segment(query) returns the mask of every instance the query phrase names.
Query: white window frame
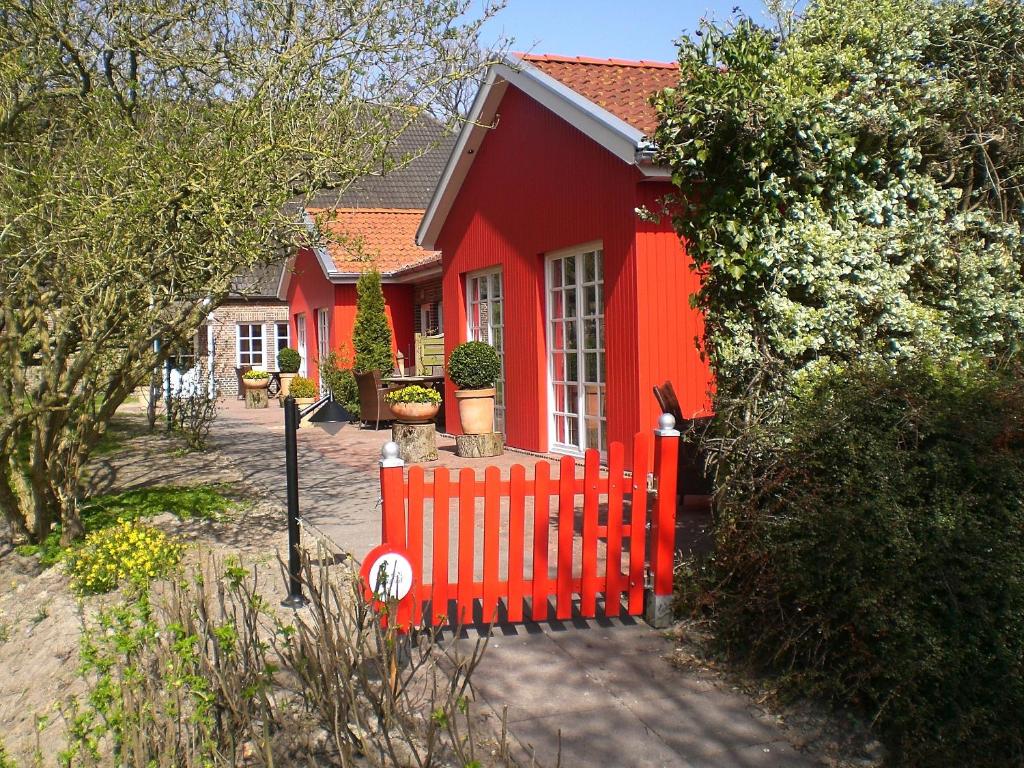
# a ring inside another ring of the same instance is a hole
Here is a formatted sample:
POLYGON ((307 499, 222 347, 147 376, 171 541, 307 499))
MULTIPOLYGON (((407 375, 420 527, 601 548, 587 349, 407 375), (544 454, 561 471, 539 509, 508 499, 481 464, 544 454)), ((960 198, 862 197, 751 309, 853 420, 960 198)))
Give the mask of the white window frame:
POLYGON ((589 448, 597 448, 604 458, 607 454, 607 359, 604 328, 604 318, 606 303, 604 292, 605 270, 603 241, 592 241, 583 244, 545 254, 544 272, 546 361, 548 398, 548 451, 581 457, 589 448), (575 284, 577 307, 576 322, 577 388, 576 421, 578 444, 561 443, 557 439, 556 429, 555 388, 552 351, 554 347, 552 332, 553 309, 552 270, 554 261, 573 256, 578 259, 575 284), (591 383, 586 381, 586 358, 584 352, 584 274, 582 256, 593 252, 600 252, 597 305, 598 309, 597 349, 600 382, 591 383), (595 415, 585 412, 586 390, 588 384, 599 387, 600 412, 595 415), (587 415, 598 420, 599 436, 598 445, 590 446, 586 438, 587 415))
POLYGON ((237 367, 248 366, 257 369, 266 369, 266 334, 264 325, 260 323, 237 322, 236 327, 236 363, 237 367), (258 329, 259 333, 258 338, 260 342, 259 362, 254 362, 254 354, 252 350, 252 343, 257 337, 252 335, 252 329, 258 329), (243 353, 242 346, 243 338, 249 342, 249 350, 243 353), (249 335, 243 336, 243 328, 249 329, 249 335), (243 361, 243 354, 248 355, 249 361, 243 361))
MULTIPOLYGON (((504 433, 505 429, 506 399, 507 395, 505 371, 505 286, 501 265, 466 273, 465 278, 466 320, 466 340, 481 340, 495 347, 494 329, 500 330, 502 342, 500 348, 496 347, 501 364, 500 380, 496 384, 497 394, 495 404, 495 431, 504 433), (473 309, 474 301, 473 282, 482 279, 488 279, 488 314, 486 334, 480 333, 484 328, 473 324, 474 313, 473 309), (500 294, 496 297, 501 306, 499 312, 500 324, 492 325, 494 297, 492 289, 494 277, 498 281, 500 294)), ((438 309, 440 322, 441 307, 439 302, 438 309)))
POLYGON ((284 347, 290 347, 291 343, 290 328, 290 323, 286 321, 274 322, 274 332, 276 343, 276 352, 280 352, 284 347), (284 335, 282 336, 281 331, 282 325, 284 328, 284 335), (284 342, 282 345, 282 337, 284 342))
POLYGON ((297 342, 297 350, 300 355, 300 365, 299 374, 304 377, 308 377, 308 367, 307 363, 308 347, 308 342, 306 318, 306 313, 297 313, 295 316, 297 342))

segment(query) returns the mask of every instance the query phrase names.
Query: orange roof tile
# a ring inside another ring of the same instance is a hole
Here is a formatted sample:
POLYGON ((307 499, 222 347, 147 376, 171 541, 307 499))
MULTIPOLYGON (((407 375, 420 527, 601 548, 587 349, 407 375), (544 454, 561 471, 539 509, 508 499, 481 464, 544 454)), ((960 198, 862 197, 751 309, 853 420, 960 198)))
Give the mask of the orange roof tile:
POLYGON ((385 274, 440 261, 440 253, 426 250, 415 244, 416 231, 424 211, 416 209, 348 208, 330 209, 310 208, 306 210, 316 222, 325 239, 325 245, 337 271, 343 273, 362 273, 374 268, 385 274))
POLYGON ((657 125, 657 117, 648 100, 654 92, 678 84, 678 66, 674 63, 642 60, 636 61, 561 56, 546 54, 517 54, 520 59, 524 60, 647 135, 652 135, 657 125))

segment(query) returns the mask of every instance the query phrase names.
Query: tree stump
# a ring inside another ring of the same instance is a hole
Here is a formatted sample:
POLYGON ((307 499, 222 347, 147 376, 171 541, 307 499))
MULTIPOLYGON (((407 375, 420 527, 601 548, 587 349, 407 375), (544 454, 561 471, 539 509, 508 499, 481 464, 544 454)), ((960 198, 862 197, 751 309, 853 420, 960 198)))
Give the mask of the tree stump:
POLYGON ((459 435, 455 436, 456 444, 456 455, 465 458, 478 458, 498 456, 502 454, 504 449, 503 434, 495 433, 472 435, 459 435))
POLYGON ((395 422, 392 426, 392 439, 399 447, 399 455, 406 463, 416 463, 436 460, 438 456, 436 445, 436 431, 434 423, 420 424, 410 424, 395 422))
POLYGON ((267 408, 269 403, 268 396, 268 392, 267 387, 257 388, 245 387, 245 404, 246 408, 267 408))

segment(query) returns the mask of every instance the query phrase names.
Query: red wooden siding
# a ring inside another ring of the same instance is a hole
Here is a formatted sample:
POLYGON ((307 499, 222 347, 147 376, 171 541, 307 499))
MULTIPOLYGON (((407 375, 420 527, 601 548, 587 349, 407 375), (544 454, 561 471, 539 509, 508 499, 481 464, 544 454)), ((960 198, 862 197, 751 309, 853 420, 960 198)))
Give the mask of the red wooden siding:
MULTIPOLYGON (((296 339, 295 315, 306 313, 308 370, 313 381, 318 381, 316 309, 327 307, 330 311, 330 348, 345 354, 350 364, 353 353, 352 338, 355 320, 357 292, 355 284, 332 284, 326 277, 317 259, 309 249, 301 249, 297 256, 288 289, 288 299, 292 339, 296 339)), ((393 349, 402 351, 407 360, 411 360, 414 347, 413 284, 385 284, 383 288, 387 315, 393 336, 393 349)))
MULTIPOLYGON (((465 273, 493 266, 502 266, 505 303, 506 370, 506 440, 512 446, 541 451, 548 450, 548 403, 546 343, 544 319, 544 254, 596 240, 603 242, 605 265, 606 326, 618 330, 607 339, 609 440, 627 442, 639 428, 638 393, 635 386, 636 352, 634 230, 635 185, 640 175, 570 125, 513 87, 509 87, 499 109, 500 121, 483 142, 437 241, 443 256, 446 354, 466 338, 465 273)), ((448 384, 448 408, 454 413, 453 388, 448 384)))
MULTIPOLYGON (((642 223, 634 211, 642 203, 656 210, 655 198, 669 190, 667 185, 646 183, 638 170, 618 159, 565 121, 510 85, 500 105, 498 123, 486 136, 439 235, 437 245, 442 252, 446 354, 466 338, 465 274, 485 268, 500 267, 503 273, 506 371, 506 441, 510 446, 539 451, 548 451, 548 388, 544 254, 600 240, 604 251, 608 440, 624 442, 656 418, 657 408, 650 388, 670 377, 682 396, 684 409, 695 412, 703 408, 709 375, 691 339, 701 329, 698 314, 689 308, 688 295, 696 286, 685 251, 666 218, 659 224, 642 223)), ((451 383, 446 393, 449 410, 455 407, 451 383)))

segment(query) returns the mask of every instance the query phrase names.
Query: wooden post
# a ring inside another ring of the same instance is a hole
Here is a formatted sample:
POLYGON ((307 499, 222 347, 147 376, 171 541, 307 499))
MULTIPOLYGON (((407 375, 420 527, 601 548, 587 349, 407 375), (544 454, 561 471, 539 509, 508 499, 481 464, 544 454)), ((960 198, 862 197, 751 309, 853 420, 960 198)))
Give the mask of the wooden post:
POLYGON ((650 554, 650 567, 652 583, 647 595, 647 603, 645 607, 645 620, 657 629, 669 626, 672 622, 673 573, 675 544, 678 456, 680 432, 675 429, 675 419, 671 414, 663 413, 659 420, 659 426, 655 431, 655 449, 654 468, 657 485, 657 494, 651 519, 650 554))
POLYGON ((382 543, 387 543, 404 549, 406 545, 406 524, 404 478, 404 469, 405 463, 399 456, 399 447, 393 442, 388 442, 382 447, 380 463, 380 479, 382 510, 382 543))

